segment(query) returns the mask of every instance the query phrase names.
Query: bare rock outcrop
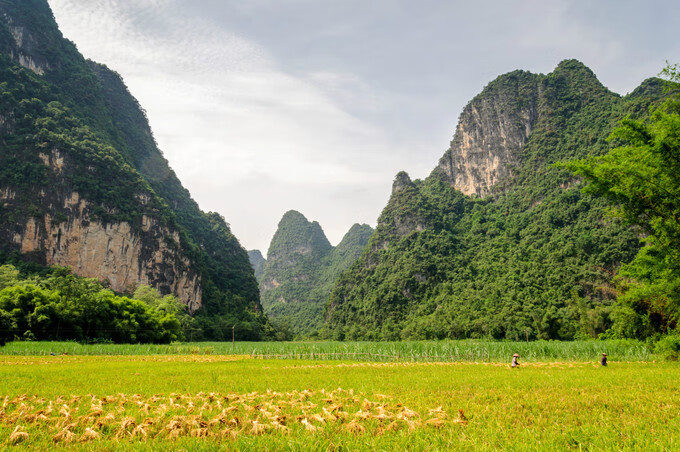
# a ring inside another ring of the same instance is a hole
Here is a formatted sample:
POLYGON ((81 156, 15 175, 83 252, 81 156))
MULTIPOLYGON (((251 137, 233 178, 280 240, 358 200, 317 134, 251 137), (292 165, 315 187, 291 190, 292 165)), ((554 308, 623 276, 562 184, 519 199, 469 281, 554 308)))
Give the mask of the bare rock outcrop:
POLYGON ((41 46, 38 38, 37 40, 28 28, 20 24, 16 23, 14 18, 7 14, 3 14, 2 19, 8 23, 8 28, 14 41, 14 48, 9 50, 9 54, 10 58, 25 68, 30 70, 37 74, 42 76, 51 68, 47 58, 42 55, 37 49, 41 46))
POLYGON ((462 113, 450 148, 440 160, 438 167, 446 174, 455 188, 468 195, 485 196, 498 181, 511 174, 513 165, 517 164, 520 151, 526 142, 538 116, 539 76, 523 71, 516 71, 501 77, 493 82, 467 105, 462 113))
MULTIPOLYGON (((76 191, 61 191, 46 193, 44 189, 40 189, 32 196, 40 201, 47 213, 37 216, 20 216, 12 231, 7 231, 4 248, 31 255, 42 263, 69 267, 79 276, 96 278, 108 282, 114 291, 126 292, 141 284, 153 286, 163 294, 174 293, 187 305, 190 312, 196 311, 202 304, 201 278, 192 268, 190 260, 183 255, 179 233, 162 224, 152 216, 144 215, 137 226, 124 221, 104 222, 93 214, 93 206, 76 191)), ((69 165, 57 148, 48 153, 40 153, 39 157, 55 176, 59 176, 69 165)), ((11 187, 0 187, 0 206, 8 212, 19 211, 23 201, 11 187)), ((147 194, 139 194, 138 201, 145 205, 149 200, 147 194)))

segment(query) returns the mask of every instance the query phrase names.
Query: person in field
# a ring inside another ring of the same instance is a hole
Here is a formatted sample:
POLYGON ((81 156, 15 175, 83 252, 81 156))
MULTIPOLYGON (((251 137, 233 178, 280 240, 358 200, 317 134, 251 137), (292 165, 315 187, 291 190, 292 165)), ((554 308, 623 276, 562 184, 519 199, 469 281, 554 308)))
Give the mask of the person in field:
POLYGON ((601 366, 607 366, 607 355, 606 353, 602 353, 602 357, 600 362, 601 366))
POLYGON ((518 363, 519 354, 515 353, 512 358, 511 368, 519 367, 519 361, 518 363))

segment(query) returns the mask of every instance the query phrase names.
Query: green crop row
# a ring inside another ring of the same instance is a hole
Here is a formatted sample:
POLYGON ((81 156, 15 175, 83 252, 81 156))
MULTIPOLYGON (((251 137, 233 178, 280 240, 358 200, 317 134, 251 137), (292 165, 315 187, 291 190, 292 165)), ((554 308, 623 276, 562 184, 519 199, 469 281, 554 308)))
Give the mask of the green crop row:
POLYGON ((164 345, 154 344, 82 344, 75 342, 13 342, 0 349, 0 355, 48 355, 52 354, 89 355, 182 355, 186 354, 207 355, 247 355, 259 358, 368 361, 457 362, 507 362, 514 353, 518 353, 523 361, 594 361, 599 359, 601 353, 606 352, 611 360, 628 361, 647 361, 655 358, 645 342, 630 340, 581 341, 566 342, 552 341, 518 342, 471 340, 456 341, 372 342, 237 342, 233 344, 228 342, 176 343, 164 345))

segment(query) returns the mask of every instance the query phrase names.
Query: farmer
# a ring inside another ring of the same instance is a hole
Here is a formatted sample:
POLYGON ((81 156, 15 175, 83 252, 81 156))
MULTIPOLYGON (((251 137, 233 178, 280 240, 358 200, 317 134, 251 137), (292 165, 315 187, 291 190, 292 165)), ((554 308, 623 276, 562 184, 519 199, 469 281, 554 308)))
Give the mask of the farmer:
POLYGON ((519 355, 520 354, 515 353, 513 356, 511 366, 512 368, 519 367, 518 359, 519 355))
POLYGON ((607 355, 606 353, 602 353, 602 357, 600 362, 601 366, 607 366, 607 355))

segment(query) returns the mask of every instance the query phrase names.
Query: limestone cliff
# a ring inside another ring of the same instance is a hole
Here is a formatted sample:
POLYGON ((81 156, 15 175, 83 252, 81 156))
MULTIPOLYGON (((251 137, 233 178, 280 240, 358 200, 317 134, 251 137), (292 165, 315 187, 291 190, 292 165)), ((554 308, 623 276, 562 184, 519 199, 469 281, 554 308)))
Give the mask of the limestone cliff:
MULTIPOLYGON (((0 14, 6 25, 5 34, 12 38, 6 40, 3 51, 15 62, 39 75, 44 75, 51 67, 48 56, 42 49, 42 34, 45 30, 36 30, 30 25, 34 22, 24 15, 16 14, 12 14, 14 11, 11 5, 0 5, 0 14)), ((38 5, 38 13, 44 16, 52 13, 47 9, 40 10, 42 5, 38 5)), ((29 5, 32 7, 36 7, 36 5, 29 5)))
POLYGON ((466 106, 461 114, 450 147, 440 160, 437 169, 443 172, 454 187, 465 194, 483 197, 489 194, 499 182, 510 179, 515 173, 514 169, 520 165, 526 143, 537 123, 545 121, 547 116, 565 112, 565 107, 572 107, 572 113, 586 104, 594 98, 611 93, 602 86, 591 71, 580 62, 573 60, 565 60, 548 76, 518 70, 501 76, 492 82, 466 106), (576 85, 581 95, 574 99, 564 99, 559 96, 571 84, 576 85))
POLYGON ((448 176, 452 184, 459 190, 468 195, 484 196, 501 179, 511 173, 512 166, 517 164, 520 150, 524 146, 538 115, 539 76, 524 71, 517 71, 506 75, 492 83, 466 106, 462 113, 450 148, 439 162, 439 166, 448 176))
MULTIPOLYGON (((59 176, 70 167, 67 157, 56 149, 49 154, 39 153, 40 157, 55 175, 51 192, 45 187, 29 189, 43 213, 26 216, 21 214, 26 190, 17 197, 17 190, 0 183, 0 205, 4 212, 11 213, 17 220, 12 225, 4 224, 2 231, 4 252, 17 251, 45 264, 71 267, 72 271, 80 276, 97 278, 106 281, 114 291, 127 292, 142 284, 154 286, 162 293, 174 293, 187 305, 190 312, 195 312, 202 305, 201 277, 192 268, 190 259, 182 253, 180 234, 153 216, 142 215, 139 227, 127 221, 104 221, 93 214, 94 205, 77 192, 66 189, 59 190, 59 176)), ((138 201, 142 204, 148 204, 149 194, 140 194, 138 201)))
POLYGON ((0 112, 0 257, 19 252, 24 258, 44 264, 69 265, 76 274, 107 281, 113 290, 125 292, 140 284, 149 284, 164 294, 174 293, 194 312, 223 316, 233 325, 243 321, 242 336, 252 339, 261 337, 263 326, 257 284, 246 253, 219 214, 202 212, 178 179, 157 147, 142 108, 130 94, 119 75, 104 66, 85 60, 75 47, 61 35, 46 0, 3 0, 0 5, 0 112))
POLYGON ((329 338, 353 340, 382 340, 489 337, 514 340, 528 336, 540 339, 570 339, 588 334, 595 337, 606 329, 612 300, 598 288, 610 286, 613 270, 636 255, 640 240, 629 227, 605 215, 609 208, 606 201, 582 194, 573 175, 555 163, 605 154, 610 146, 607 137, 622 117, 646 115, 650 104, 664 97, 658 83, 648 82, 624 98, 605 88, 588 68, 576 60, 564 60, 549 75, 516 71, 496 78, 464 108, 449 149, 425 180, 412 180, 403 172, 397 175, 390 198, 361 257, 338 278, 329 298, 324 333, 329 338))

